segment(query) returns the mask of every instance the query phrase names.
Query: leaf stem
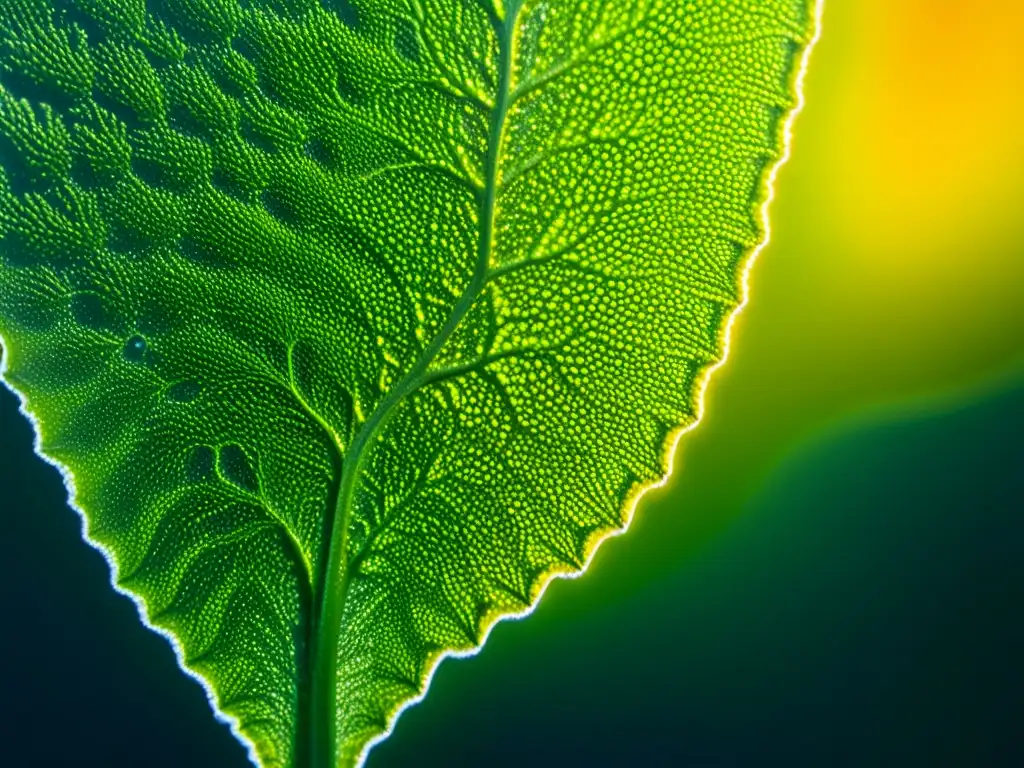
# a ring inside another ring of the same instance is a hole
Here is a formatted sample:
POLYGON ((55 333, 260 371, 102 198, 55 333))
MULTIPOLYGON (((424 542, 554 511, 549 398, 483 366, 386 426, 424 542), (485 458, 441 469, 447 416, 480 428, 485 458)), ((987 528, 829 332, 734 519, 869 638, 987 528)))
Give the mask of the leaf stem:
POLYGON ((348 557, 348 534, 359 477, 370 446, 379 438, 381 431, 406 399, 428 381, 427 370, 474 303, 486 284, 493 249, 500 155, 510 101, 515 22, 521 5, 520 0, 507 2, 504 19, 494 18, 499 48, 499 77, 494 107, 491 113, 487 153, 484 163, 484 185, 478 196, 480 234, 475 266, 471 279, 445 324, 425 349, 415 364, 373 411, 349 447, 342 464, 340 481, 329 527, 330 543, 322 589, 316 600, 312 637, 310 737, 311 768, 335 768, 340 764, 337 724, 338 717, 337 674, 345 601, 352 574, 348 557))

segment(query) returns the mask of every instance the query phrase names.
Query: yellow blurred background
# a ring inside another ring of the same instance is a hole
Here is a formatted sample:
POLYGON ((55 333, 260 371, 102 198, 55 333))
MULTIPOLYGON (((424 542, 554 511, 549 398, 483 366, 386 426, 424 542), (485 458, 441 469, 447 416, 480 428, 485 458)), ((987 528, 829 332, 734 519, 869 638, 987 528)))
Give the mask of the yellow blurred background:
POLYGON ((753 310, 746 319, 748 346, 736 359, 764 352, 758 335, 774 325, 792 346, 799 334, 798 313, 813 319, 815 348, 805 350, 811 360, 851 378, 858 402, 870 393, 889 398, 958 385, 1024 352, 1024 174, 1024 4, 1010 0, 981 4, 957 0, 835 0, 825 3, 824 35, 807 79, 808 106, 797 127, 793 163, 781 174, 779 202, 772 214, 777 237, 756 275, 753 310), (788 303, 776 295, 780 288, 790 294, 788 303))

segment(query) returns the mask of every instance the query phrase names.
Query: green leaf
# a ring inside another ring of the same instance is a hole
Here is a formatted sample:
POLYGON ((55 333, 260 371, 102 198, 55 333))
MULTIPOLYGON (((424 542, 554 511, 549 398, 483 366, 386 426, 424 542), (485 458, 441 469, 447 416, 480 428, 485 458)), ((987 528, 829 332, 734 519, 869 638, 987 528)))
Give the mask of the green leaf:
POLYGON ((665 477, 677 436, 697 419, 706 375, 722 359, 730 316, 742 302, 744 266, 764 236, 761 212, 795 101, 800 60, 816 28, 806 0, 187 0, 0 0, 0 322, 8 382, 36 420, 42 453, 65 469, 92 542, 109 557, 117 586, 135 597, 146 621, 167 634, 262 766, 320 767, 358 764, 406 705, 421 698, 441 657, 477 650, 496 620, 530 610, 552 577, 582 572, 601 539, 625 528, 638 495, 665 477))

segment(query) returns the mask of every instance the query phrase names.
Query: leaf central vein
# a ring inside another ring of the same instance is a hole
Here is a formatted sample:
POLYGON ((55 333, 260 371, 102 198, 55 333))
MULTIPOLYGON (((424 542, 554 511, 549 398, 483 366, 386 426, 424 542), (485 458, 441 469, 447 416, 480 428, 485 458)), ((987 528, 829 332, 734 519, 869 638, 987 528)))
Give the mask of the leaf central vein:
POLYGON ((312 718, 310 736, 314 764, 334 764, 337 749, 336 728, 337 697, 336 671, 346 594, 353 574, 348 551, 349 530, 356 489, 367 450, 384 426, 410 396, 429 382, 428 369, 486 286, 493 249, 499 178, 500 156, 508 111, 510 107, 514 33, 520 2, 511 2, 504 17, 494 25, 499 47, 497 94, 491 114, 483 183, 477 197, 479 236, 474 271, 447 321, 405 376, 400 380, 367 418, 344 454, 335 505, 327 510, 329 538, 321 590, 314 597, 310 674, 312 718))

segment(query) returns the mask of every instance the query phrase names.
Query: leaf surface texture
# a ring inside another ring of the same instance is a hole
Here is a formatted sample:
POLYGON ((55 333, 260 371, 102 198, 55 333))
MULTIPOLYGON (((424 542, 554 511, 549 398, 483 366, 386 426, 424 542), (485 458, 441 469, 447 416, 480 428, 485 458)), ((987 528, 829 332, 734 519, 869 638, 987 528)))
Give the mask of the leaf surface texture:
POLYGON ((742 299, 742 265, 759 242, 768 172, 780 156, 799 58, 814 29, 811 8, 796 0, 0 0, 0 320, 9 382, 38 420, 42 451, 69 472, 92 539, 112 557, 117 585, 139 598, 149 621, 174 636, 188 668, 202 677, 265 767, 352 765, 388 730, 401 707, 421 695, 442 654, 475 650, 496 619, 528 610, 552 576, 580 572, 600 539, 625 526, 637 493, 666 475, 674 436, 695 419, 704 375, 722 357, 726 321, 742 299))

